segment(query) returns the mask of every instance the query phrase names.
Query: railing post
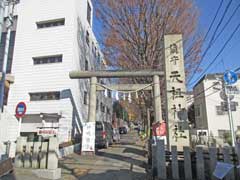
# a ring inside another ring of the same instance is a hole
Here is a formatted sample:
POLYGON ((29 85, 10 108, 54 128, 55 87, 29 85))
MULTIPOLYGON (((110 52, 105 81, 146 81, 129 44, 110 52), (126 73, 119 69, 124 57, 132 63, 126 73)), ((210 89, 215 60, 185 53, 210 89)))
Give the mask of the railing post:
MULTIPOLYGON (((238 159, 237 163, 238 162, 237 164, 240 165, 240 143, 236 143, 235 151, 238 159)), ((237 170, 237 180, 240 180, 240 168, 238 169, 237 170)))
POLYGON ((48 142, 42 142, 41 149, 41 153, 39 154, 40 164, 40 169, 46 169, 47 167, 47 156, 48 142))
POLYGON ((39 151, 41 146, 41 142, 34 142, 33 152, 32 159, 32 168, 36 168, 35 169, 40 167, 39 160, 38 162, 39 156, 39 151))
POLYGON ((172 163, 172 168, 171 166, 172 170, 172 176, 173 180, 178 180, 179 178, 179 170, 178 159, 178 155, 177 146, 173 146, 171 147, 172 163))
POLYGON ((188 147, 183 147, 184 153, 184 168, 185 180, 192 180, 192 163, 191 159, 190 148, 188 147))
MULTIPOLYGON (((231 147, 224 147, 223 150, 224 162, 226 163, 233 164, 233 162, 231 160, 232 149, 229 148, 231 147)), ((232 169, 225 178, 227 180, 232 180, 236 179, 234 177, 234 169, 232 169)))
POLYGON ((215 169, 217 162, 217 148, 213 147, 210 147, 209 150, 210 164, 210 176, 211 180, 216 180, 216 177, 213 176, 213 173, 215 169))
POLYGON ((166 166, 166 159, 164 140, 157 140, 157 157, 156 155, 157 163, 157 176, 159 180, 165 180, 167 179, 166 166))
POLYGON ((151 141, 152 151, 151 161, 152 165, 152 173, 153 177, 156 177, 157 175, 157 149, 156 144, 152 144, 152 143, 151 141))
POLYGON ((201 147, 196 147, 196 157, 197 155, 196 159, 197 159, 196 163, 197 171, 197 180, 205 180, 205 172, 204 161, 203 148, 201 147))
POLYGON ((16 152, 15 161, 15 166, 19 168, 23 167, 23 146, 25 146, 27 142, 27 137, 18 137, 17 140, 16 152))

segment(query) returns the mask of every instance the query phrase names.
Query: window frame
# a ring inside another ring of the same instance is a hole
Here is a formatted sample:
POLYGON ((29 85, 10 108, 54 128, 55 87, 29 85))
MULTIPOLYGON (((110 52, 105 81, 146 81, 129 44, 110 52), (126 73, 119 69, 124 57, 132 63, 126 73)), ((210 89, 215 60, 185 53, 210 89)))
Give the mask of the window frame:
POLYGON ((90 26, 91 26, 92 18, 92 7, 91 7, 89 2, 87 0, 87 20, 90 26))
POLYGON ((85 66, 84 67, 85 71, 88 71, 89 69, 89 62, 86 58, 85 62, 85 66))
POLYGON ((29 93, 30 99, 31 102, 44 101, 53 101, 62 99, 60 97, 60 91, 48 91, 46 92, 31 92, 29 93), (43 96, 47 97, 47 99, 43 98, 32 98, 35 96, 41 96, 45 97, 43 96), (55 98, 48 98, 51 96, 48 94, 53 93, 54 93, 55 98))
POLYGON ((84 91, 84 95, 83 104, 86 105, 88 104, 88 95, 87 91, 84 91))
POLYGON ((86 31, 86 43, 88 46, 89 48, 90 44, 90 35, 88 31, 86 31))
POLYGON ((41 21, 36 22, 37 29, 41 29, 50 28, 61 26, 65 26, 65 18, 60 18, 58 19, 53 19, 49 20, 41 21), (52 24, 51 26, 46 26, 49 25, 52 24), (62 24, 57 24, 60 23, 62 24))
POLYGON ((63 55, 61 54, 58 54, 54 55, 44 56, 32 57, 33 63, 33 65, 44 65, 49 64, 62 63, 63 61, 63 55), (58 59, 56 60, 58 61, 52 61, 52 62, 50 61, 54 59, 50 59, 53 58, 60 58, 58 59), (40 61, 39 62, 39 63, 36 62, 40 61))

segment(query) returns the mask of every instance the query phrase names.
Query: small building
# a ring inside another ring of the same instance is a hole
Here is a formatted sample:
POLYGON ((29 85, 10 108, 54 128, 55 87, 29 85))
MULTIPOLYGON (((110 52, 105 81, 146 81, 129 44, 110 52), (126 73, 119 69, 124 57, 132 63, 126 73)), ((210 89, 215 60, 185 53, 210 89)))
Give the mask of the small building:
MULTIPOLYGON (((199 136, 203 136, 207 137, 207 141, 215 142, 219 145, 222 145, 224 143, 231 143, 231 138, 229 120, 228 112, 227 99, 225 92, 225 89, 223 85, 223 74, 207 74, 195 85, 193 89, 194 97, 194 102, 195 116, 197 135, 199 136)), ((231 110, 232 114, 235 133, 237 133, 237 131, 240 127, 240 119, 239 121, 240 113, 240 109, 239 105, 240 97, 240 81, 239 81, 231 87, 227 87, 226 90, 230 94, 231 102, 231 110)))

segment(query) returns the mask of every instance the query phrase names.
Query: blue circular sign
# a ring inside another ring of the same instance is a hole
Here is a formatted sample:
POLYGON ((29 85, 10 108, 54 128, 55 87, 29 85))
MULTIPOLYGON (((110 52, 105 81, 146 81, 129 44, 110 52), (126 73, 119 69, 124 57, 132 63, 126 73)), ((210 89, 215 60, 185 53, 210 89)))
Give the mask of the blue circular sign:
POLYGON ((226 84, 231 85, 237 82, 238 78, 238 77, 237 73, 236 73, 232 71, 227 71, 224 75, 224 77, 223 78, 226 84))
POLYGON ((26 104, 23 102, 19 102, 16 107, 16 108, 15 112, 17 117, 19 118, 24 116, 26 112, 26 104))

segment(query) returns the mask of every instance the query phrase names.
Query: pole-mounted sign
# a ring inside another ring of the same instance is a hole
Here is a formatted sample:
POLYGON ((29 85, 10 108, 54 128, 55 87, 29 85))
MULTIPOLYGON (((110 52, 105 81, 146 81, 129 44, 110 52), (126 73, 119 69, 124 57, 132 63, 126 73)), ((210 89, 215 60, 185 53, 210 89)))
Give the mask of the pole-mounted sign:
POLYGON ((16 117, 19 118, 21 118, 25 115, 26 111, 26 104, 23 102, 19 102, 16 107, 15 114, 16 112, 16 117))
POLYGON ((20 136, 20 135, 21 130, 22 118, 25 114, 27 109, 26 104, 23 102, 19 102, 16 107, 15 112, 16 117, 19 118, 19 123, 18 132, 18 136, 20 136))
POLYGON ((238 77, 237 73, 236 73, 232 71, 228 71, 224 74, 223 79, 225 83, 224 86, 225 94, 227 98, 227 102, 229 122, 230 129, 231 133, 232 143, 233 148, 235 145, 235 139, 236 141, 235 134, 234 125, 232 113, 231 106, 231 101, 230 94, 227 90, 230 88, 234 89, 232 88, 234 87, 233 84, 234 84, 238 81, 238 77))
POLYGON ((236 73, 233 71, 227 71, 224 75, 223 80, 224 78, 225 83, 229 85, 232 85, 236 83, 238 79, 238 77, 237 73, 236 73))

